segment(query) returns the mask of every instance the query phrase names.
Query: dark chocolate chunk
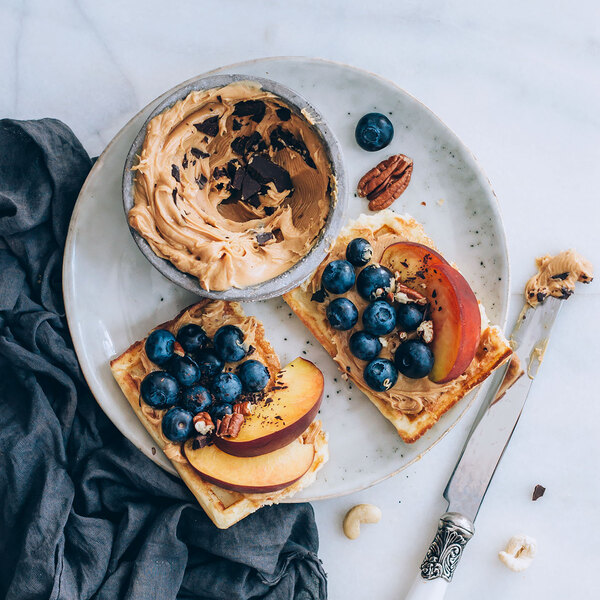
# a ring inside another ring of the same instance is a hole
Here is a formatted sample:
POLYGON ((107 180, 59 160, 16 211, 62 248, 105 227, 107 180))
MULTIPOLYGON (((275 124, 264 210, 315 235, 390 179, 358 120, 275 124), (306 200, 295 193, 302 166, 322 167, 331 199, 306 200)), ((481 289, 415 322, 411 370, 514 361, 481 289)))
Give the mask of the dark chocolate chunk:
POLYGON ((324 288, 322 286, 322 288, 313 293, 311 297, 311 301, 314 301, 319 303, 323 303, 328 296, 328 294, 324 288))
POLYGON ((226 167, 226 171, 227 175, 231 180, 234 178, 237 171, 241 166, 241 163, 236 159, 232 159, 227 163, 226 167))
POLYGON ((273 233, 269 232, 262 232, 257 234, 256 239, 257 239, 257 243, 261 246, 265 244, 269 241, 275 237, 273 233))
POLYGON ((532 496, 532 500, 535 501, 544 495, 546 489, 543 485, 537 484, 534 489, 532 496))
POLYGON ((234 176, 231 181, 231 187, 236 190, 241 190, 245 174, 245 168, 241 167, 236 170, 234 176))
POLYGON ((248 165, 248 169, 256 179, 262 183, 269 182, 273 182, 278 192, 293 189, 291 178, 288 171, 262 155, 255 155, 248 165))
POLYGON ((569 289, 565 287, 562 287, 561 290, 561 299, 566 299, 570 297, 573 293, 573 290, 569 289))
POLYGON ((197 450, 204 447, 208 445, 208 436, 204 435, 196 435, 192 440, 192 448, 193 450, 197 450))
POLYGON ((177 204, 177 189, 173 189, 172 192, 172 197, 175 204, 176 206, 177 204))
POLYGON ((195 157, 199 159, 200 158, 207 158, 211 155, 210 154, 199 149, 193 146, 190 150, 191 154, 195 157))
POLYGON ((172 169, 171 173, 172 175, 179 184, 180 182, 180 172, 179 167, 178 167, 174 164, 172 164, 172 169))
POLYGON ((285 107, 278 107, 275 112, 278 118, 282 121, 286 121, 290 120, 291 116, 291 110, 285 107))
POLYGON ((232 151, 241 156, 245 156, 259 152, 265 151, 267 147, 260 133, 255 131, 250 136, 240 136, 232 141, 231 145, 232 151))
POLYGON ((205 186, 207 182, 207 177, 203 174, 201 174, 200 177, 196 178, 196 182, 200 190, 204 189, 205 186))
POLYGON ((278 126, 270 133, 270 142, 274 149, 281 150, 286 147, 298 153, 309 167, 316 169, 316 166, 305 143, 300 139, 295 137, 290 131, 278 126))
POLYGON ((184 156, 182 162, 182 166, 185 170, 187 168, 189 163, 188 164, 187 154, 184 154, 184 156))
POLYGON ((261 189, 261 185, 246 171, 242 182, 241 195, 241 200, 246 201, 251 197, 256 195, 261 189))
POLYGON ((240 117, 249 116, 255 123, 260 123, 264 117, 266 109, 265 103, 260 100, 248 100, 239 102, 236 104, 233 114, 240 117))
POLYGON ((242 124, 239 120, 235 119, 233 119, 232 124, 232 129, 233 131, 237 131, 241 129, 242 128, 242 124))
POLYGON ((566 272, 562 273, 551 276, 551 279, 558 280, 564 280, 569 276, 569 272, 566 272))
POLYGON ((269 216, 270 216, 275 212, 276 208, 274 207, 266 206, 264 209, 266 215, 269 216))
POLYGON ((545 299, 546 295, 545 293, 541 292, 537 292, 537 300, 540 304, 545 299))
POLYGON ((215 188, 220 191, 221 190, 223 189, 225 184, 222 182, 218 182, 220 183, 216 184, 215 188))
POLYGON ((220 102, 222 102, 222 97, 221 95, 217 95, 217 100, 220 102))
POLYGON ((200 123, 194 124, 194 126, 198 131, 207 135, 207 136, 214 137, 218 134, 219 128, 219 116, 214 116, 207 119, 200 123))
POLYGON ((219 167, 215 167, 213 170, 212 175, 213 179, 219 179, 223 177, 226 177, 228 174, 225 168, 219 167))
POLYGON ((255 208, 257 208, 261 205, 258 195, 254 195, 246 199, 246 202, 251 206, 255 208))

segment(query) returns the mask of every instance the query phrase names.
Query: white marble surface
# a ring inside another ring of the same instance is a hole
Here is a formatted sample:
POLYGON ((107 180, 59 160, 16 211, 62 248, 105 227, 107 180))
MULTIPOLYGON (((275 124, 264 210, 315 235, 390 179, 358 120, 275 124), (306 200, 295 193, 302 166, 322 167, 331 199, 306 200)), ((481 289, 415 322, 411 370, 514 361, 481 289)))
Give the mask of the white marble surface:
MULTIPOLYGON (((600 265, 597 164, 600 160, 600 6, 593 0, 570 3, 547 1, 480 3, 473 0, 363 3, 358 1, 253 2, 223 1, 213 10, 207 3, 146 1, 126 2, 0 0, 0 115, 19 118, 58 117, 71 126, 91 154, 97 154, 135 112, 162 91, 191 76, 230 62, 271 55, 312 55, 350 63, 389 77, 427 104, 464 140, 485 167, 501 202, 511 254, 514 319, 521 290, 537 254, 573 246, 600 265)), ((599 530, 596 506, 599 498, 600 402, 592 384, 600 359, 600 294, 596 283, 580 291, 564 308, 525 411, 491 487, 477 523, 477 534, 469 545, 447 598, 597 598, 595 568, 600 558, 599 530), (539 553, 530 569, 519 575, 506 571, 495 555, 513 533, 522 531, 539 539, 539 553), (534 503, 529 498, 536 482, 547 486, 546 496, 534 503)), ((474 412, 426 457, 402 475, 351 497, 321 502, 314 505, 321 533, 321 555, 329 575, 330 598, 397 599, 404 595, 444 507, 440 496, 474 412), (382 523, 364 528, 361 538, 353 543, 342 537, 341 520, 347 508, 360 501, 376 502, 384 510, 382 523)))

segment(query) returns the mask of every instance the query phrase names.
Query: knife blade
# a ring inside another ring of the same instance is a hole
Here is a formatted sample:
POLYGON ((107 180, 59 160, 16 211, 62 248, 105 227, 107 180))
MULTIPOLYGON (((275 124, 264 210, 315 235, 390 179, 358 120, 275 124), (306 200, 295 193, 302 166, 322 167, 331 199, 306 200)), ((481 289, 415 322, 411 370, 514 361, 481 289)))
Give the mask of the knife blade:
POLYGON ((523 374, 503 393, 499 393, 508 374, 509 363, 502 366, 494 374, 487 390, 479 412, 470 431, 460 456, 443 494, 448 503, 446 513, 441 517, 436 535, 421 565, 420 574, 407 596, 407 600, 442 598, 459 561, 465 546, 474 533, 474 522, 499 462, 519 420, 532 384, 537 374, 545 352, 553 325, 564 301, 550 297, 535 307, 525 305, 518 318, 510 339, 511 345, 522 366, 523 374))

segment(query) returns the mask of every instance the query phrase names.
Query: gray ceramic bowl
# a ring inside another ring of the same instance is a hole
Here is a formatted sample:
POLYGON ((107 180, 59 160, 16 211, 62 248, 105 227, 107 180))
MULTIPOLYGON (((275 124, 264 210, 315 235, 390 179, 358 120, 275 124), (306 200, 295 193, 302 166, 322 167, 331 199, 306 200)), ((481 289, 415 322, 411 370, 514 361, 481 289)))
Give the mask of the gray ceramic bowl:
POLYGON ((337 182, 337 198, 331 201, 330 210, 325 224, 317 240, 306 256, 292 266, 289 270, 274 278, 246 288, 233 288, 223 291, 207 291, 200 286, 197 278, 179 270, 170 262, 157 256, 143 237, 131 227, 130 230, 136 243, 144 255, 157 270, 174 283, 200 296, 215 299, 234 301, 262 300, 279 296, 301 284, 318 266, 326 256, 328 249, 335 239, 341 227, 347 204, 345 174, 340 146, 336 138, 327 125, 318 111, 303 98, 288 88, 274 81, 262 78, 243 75, 216 75, 197 79, 177 88, 164 99, 151 113, 136 137, 126 159, 123 177, 123 201, 126 216, 134 203, 133 194, 135 173, 132 168, 137 162, 143 146, 147 125, 152 118, 166 110, 193 91, 222 87, 235 81, 255 81, 265 90, 277 94, 298 112, 305 110, 313 117, 314 128, 322 140, 330 161, 333 174, 337 182))

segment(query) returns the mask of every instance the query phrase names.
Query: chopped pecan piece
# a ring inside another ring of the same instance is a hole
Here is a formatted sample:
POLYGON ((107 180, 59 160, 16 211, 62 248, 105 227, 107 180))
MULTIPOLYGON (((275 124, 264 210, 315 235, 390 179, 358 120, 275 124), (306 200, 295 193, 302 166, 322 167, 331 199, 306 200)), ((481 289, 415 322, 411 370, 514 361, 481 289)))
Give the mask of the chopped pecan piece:
POLYGON ((433 325, 433 321, 429 320, 424 320, 418 325, 416 332, 419 337, 427 344, 431 343, 433 339, 434 334, 433 325))
POLYGON ((215 428, 214 424, 210 415, 206 412, 200 412, 193 417, 193 425, 195 430, 202 435, 206 435, 212 432, 215 428))
POLYGON ((402 194, 410 182, 413 166, 413 160, 401 153, 390 157, 380 163, 363 176, 359 182, 357 192, 360 197, 366 197, 369 201, 369 209, 375 211, 387 208, 402 194))
POLYGON ((422 294, 414 289, 410 288, 403 284, 398 282, 399 274, 397 274, 396 288, 394 298, 396 301, 403 304, 412 303, 423 305, 427 303, 427 298, 422 294))
POLYGON ((223 437, 236 438, 245 420, 243 415, 239 413, 225 414, 222 419, 217 421, 216 436, 223 437))
POLYGON ((243 401, 233 405, 233 414, 240 414, 246 416, 252 414, 253 410, 253 406, 251 402, 247 401, 243 401))

